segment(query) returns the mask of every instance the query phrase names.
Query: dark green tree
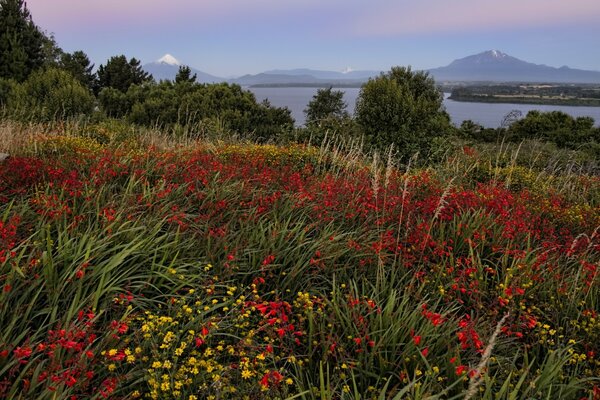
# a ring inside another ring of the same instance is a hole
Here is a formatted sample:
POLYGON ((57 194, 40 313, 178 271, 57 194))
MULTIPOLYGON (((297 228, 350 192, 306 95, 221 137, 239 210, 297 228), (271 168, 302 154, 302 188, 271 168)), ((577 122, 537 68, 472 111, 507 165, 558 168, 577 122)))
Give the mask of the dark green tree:
POLYGON ((63 53, 60 58, 59 65, 60 68, 67 71, 85 87, 91 90, 95 87, 96 79, 96 74, 92 72, 94 66, 91 62, 86 54, 82 51, 76 51, 72 53, 63 53))
POLYGON ((14 79, 19 82, 23 81, 36 69, 42 66, 44 62, 44 53, 43 49, 44 41, 44 36, 33 22, 31 15, 25 4, 24 0, 0 0, 0 78, 14 79))
POLYGON ((140 61, 134 58, 128 61, 124 55, 112 56, 105 65, 100 65, 97 73, 98 77, 98 84, 96 91, 98 92, 104 88, 114 88, 125 94, 131 85, 139 85, 153 80, 152 76, 143 70, 140 64, 140 61))
POLYGON ((443 96, 440 91, 436 88, 434 80, 427 72, 420 71, 416 72, 409 67, 393 67, 390 71, 365 83, 360 92, 355 113, 357 121, 362 128, 369 143, 380 148, 386 148, 393 143, 402 156, 410 156, 416 152, 428 153, 434 138, 446 135, 451 129, 450 120, 442 105, 443 96))
POLYGON ((347 110, 346 112, 347 104, 343 101, 344 92, 332 90, 332 86, 326 89, 319 89, 307 106, 304 112, 306 116, 306 125, 314 124, 329 118, 341 119, 349 116, 347 110))
POLYGON ((175 83, 195 83, 197 79, 197 74, 191 75, 191 71, 190 67, 186 66, 180 66, 177 74, 175 78, 175 83))
POLYGON ((520 141, 528 139, 538 139, 543 141, 555 143, 558 147, 575 149, 594 140, 594 119, 590 117, 581 117, 575 118, 561 111, 542 112, 537 110, 529 111, 526 117, 513 123, 508 129, 506 135, 506 139, 510 141, 520 141))

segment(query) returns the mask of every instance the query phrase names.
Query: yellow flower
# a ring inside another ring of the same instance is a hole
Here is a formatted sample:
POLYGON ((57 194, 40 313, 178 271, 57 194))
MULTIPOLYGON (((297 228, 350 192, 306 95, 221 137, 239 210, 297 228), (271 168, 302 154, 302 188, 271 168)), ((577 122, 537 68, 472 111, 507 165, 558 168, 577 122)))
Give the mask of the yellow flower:
POLYGON ((243 379, 248 379, 252 377, 254 375, 253 372, 246 369, 243 369, 241 375, 243 379))

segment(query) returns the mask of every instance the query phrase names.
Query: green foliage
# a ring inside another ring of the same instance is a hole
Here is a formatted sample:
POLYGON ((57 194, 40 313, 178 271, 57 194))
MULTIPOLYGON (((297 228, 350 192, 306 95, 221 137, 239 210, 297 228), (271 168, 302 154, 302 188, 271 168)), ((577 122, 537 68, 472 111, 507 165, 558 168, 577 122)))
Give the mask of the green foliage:
POLYGON ((43 67, 48 68, 56 68, 60 67, 60 62, 62 57, 65 53, 63 51, 58 45, 54 36, 52 33, 44 33, 42 41, 42 51, 44 60, 43 67))
POLYGON ((9 96, 16 84, 17 83, 13 80, 5 79, 4 78, 0 78, 0 107, 6 107, 9 96))
POLYGON ((110 87, 108 87, 101 90, 98 96, 98 100, 104 112, 108 117, 119 118, 124 116, 131 110, 131 103, 126 93, 110 87))
POLYGON ((319 89, 310 102, 304 112, 306 116, 306 121, 307 125, 318 123, 323 120, 329 118, 336 118, 340 119, 349 116, 346 110, 347 106, 343 99, 344 92, 340 91, 333 91, 331 87, 324 89, 319 89))
POLYGON ((593 118, 587 117, 581 117, 575 118, 561 111, 543 112, 535 110, 529 112, 526 117, 517 121, 510 126, 507 133, 507 139, 511 141, 520 141, 526 139, 538 139, 556 144, 558 147, 563 148, 575 149, 583 145, 591 142, 600 143, 600 135, 598 135, 598 129, 594 129, 594 122, 593 118))
POLYGON ((126 117, 133 123, 147 127, 184 128, 190 131, 201 130, 206 125, 213 126, 216 121, 220 121, 217 125, 224 124, 223 128, 255 139, 270 140, 283 132, 291 131, 293 123, 289 110, 271 107, 268 103, 259 104, 251 92, 243 90, 239 85, 219 84, 204 85, 191 82, 189 77, 176 83, 165 81, 158 83, 142 85, 132 85, 126 93, 112 88, 105 88, 100 92, 99 100, 103 110, 110 117, 126 117))
POLYGON ((24 83, 15 86, 8 96, 7 109, 14 115, 25 119, 44 122, 75 117, 92 113, 95 102, 93 95, 74 78, 68 72, 53 68, 53 69, 35 71, 24 83))
POLYGON ((177 74, 175 78, 175 83, 181 84, 188 83, 195 83, 197 78, 197 74, 191 75, 191 71, 190 67, 186 66, 180 66, 177 74))
POLYGON ((0 78, 14 79, 20 82, 24 81, 33 71, 41 66, 44 62, 43 44, 44 36, 39 30, 32 20, 31 15, 25 4, 24 0, 0 0, 0 78))
POLYGON ((461 125, 457 131, 457 135, 462 138, 469 140, 479 141, 486 142, 495 142, 503 136, 504 129, 497 128, 499 129, 485 128, 481 125, 476 123, 471 120, 464 120, 461 125))
POLYGON ((59 67, 67 71, 85 87, 91 90, 93 90, 95 86, 97 77, 95 73, 92 72, 94 66, 91 62, 86 54, 82 51, 76 51, 72 53, 63 53, 60 58, 59 67))
POLYGON ((362 140, 363 136, 361 128, 353 118, 347 117, 342 118, 330 117, 322 120, 317 123, 307 125, 306 127, 302 127, 295 130, 293 136, 293 140, 297 142, 314 145, 315 146, 321 146, 326 140, 331 141, 339 145, 351 146, 359 144, 362 140))
POLYGON ((369 81, 363 86, 357 101, 356 118, 367 136, 367 141, 377 147, 384 148, 392 144, 399 150, 401 156, 408 157, 417 152, 428 153, 432 138, 446 135, 451 130, 449 117, 442 107, 442 94, 437 90, 434 80, 424 71, 413 72, 410 67, 393 67, 391 71, 369 81))
POLYGON ((107 87, 113 88, 125 93, 131 85, 139 85, 153 80, 152 76, 143 70, 138 59, 133 58, 128 61, 124 55, 112 56, 105 65, 100 65, 97 73, 98 77, 98 92, 107 87))

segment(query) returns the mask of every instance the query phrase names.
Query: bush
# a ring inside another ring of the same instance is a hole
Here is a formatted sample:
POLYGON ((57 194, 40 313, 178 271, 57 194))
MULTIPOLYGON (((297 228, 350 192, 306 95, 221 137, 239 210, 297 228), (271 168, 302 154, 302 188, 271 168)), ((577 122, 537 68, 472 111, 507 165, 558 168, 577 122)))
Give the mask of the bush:
POLYGON ((357 101, 356 114, 357 121, 364 131, 370 143, 380 148, 385 148, 393 144, 400 151, 400 155, 406 158, 417 152, 428 153, 431 141, 434 137, 443 136, 451 130, 450 119, 442 105, 442 94, 437 90, 434 80, 425 71, 413 72, 410 67, 393 67, 391 71, 369 81, 363 86, 357 101))
POLYGON ((293 129, 293 120, 288 109, 272 107, 269 103, 257 103, 255 96, 251 92, 243 90, 239 85, 219 84, 206 85, 187 82, 174 83, 165 80, 164 82, 130 86, 126 94, 112 88, 106 88, 101 91, 99 100, 103 110, 109 117, 126 117, 135 124, 150 127, 159 127, 171 130, 184 131, 204 130, 207 125, 214 125, 215 120, 226 131, 232 131, 250 138, 268 141, 293 129))
POLYGON ((5 79, 4 78, 0 78, 0 107, 5 107, 7 103, 10 94, 14 88, 16 84, 17 83, 13 80, 5 79))
POLYGON ((560 148, 576 149, 583 145, 599 139, 594 128, 594 119, 590 117, 581 117, 575 118, 561 111, 543 112, 535 110, 529 112, 526 117, 513 123, 510 127, 507 133, 508 140, 515 141, 519 141, 527 139, 538 139, 556 144, 560 148))
POLYGON ((94 96, 66 71, 52 68, 47 70, 41 70, 34 73, 23 83, 15 86, 8 97, 7 106, 8 110, 17 117, 41 122, 45 122, 71 118, 91 114, 94 108, 95 100, 94 96))
POLYGON ((307 106, 304 112, 306 116, 306 124, 309 125, 318 123, 326 119, 335 118, 340 119, 348 117, 347 106, 343 99, 344 92, 340 91, 333 91, 331 87, 326 89, 319 89, 307 106))

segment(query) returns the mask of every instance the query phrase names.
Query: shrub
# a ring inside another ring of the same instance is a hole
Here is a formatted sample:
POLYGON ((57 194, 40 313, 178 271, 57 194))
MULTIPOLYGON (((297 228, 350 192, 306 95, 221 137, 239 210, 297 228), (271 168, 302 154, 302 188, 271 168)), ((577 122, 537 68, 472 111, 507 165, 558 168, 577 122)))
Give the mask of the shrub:
POLYGON ((95 101, 94 96, 66 71, 52 68, 47 70, 41 70, 34 73, 23 83, 15 86, 8 97, 7 105, 10 112, 14 113, 18 117, 43 122, 65 119, 91 114, 94 108, 95 101))
POLYGON ((363 86, 358 99, 355 113, 357 121, 361 126, 365 133, 369 142, 377 147, 384 148, 394 144, 399 150, 401 156, 407 157, 417 152, 428 153, 432 138, 439 136, 443 136, 451 130, 449 115, 442 108, 442 95, 435 86, 434 80, 425 71, 413 72, 410 67, 393 67, 391 71, 369 81, 363 86))

